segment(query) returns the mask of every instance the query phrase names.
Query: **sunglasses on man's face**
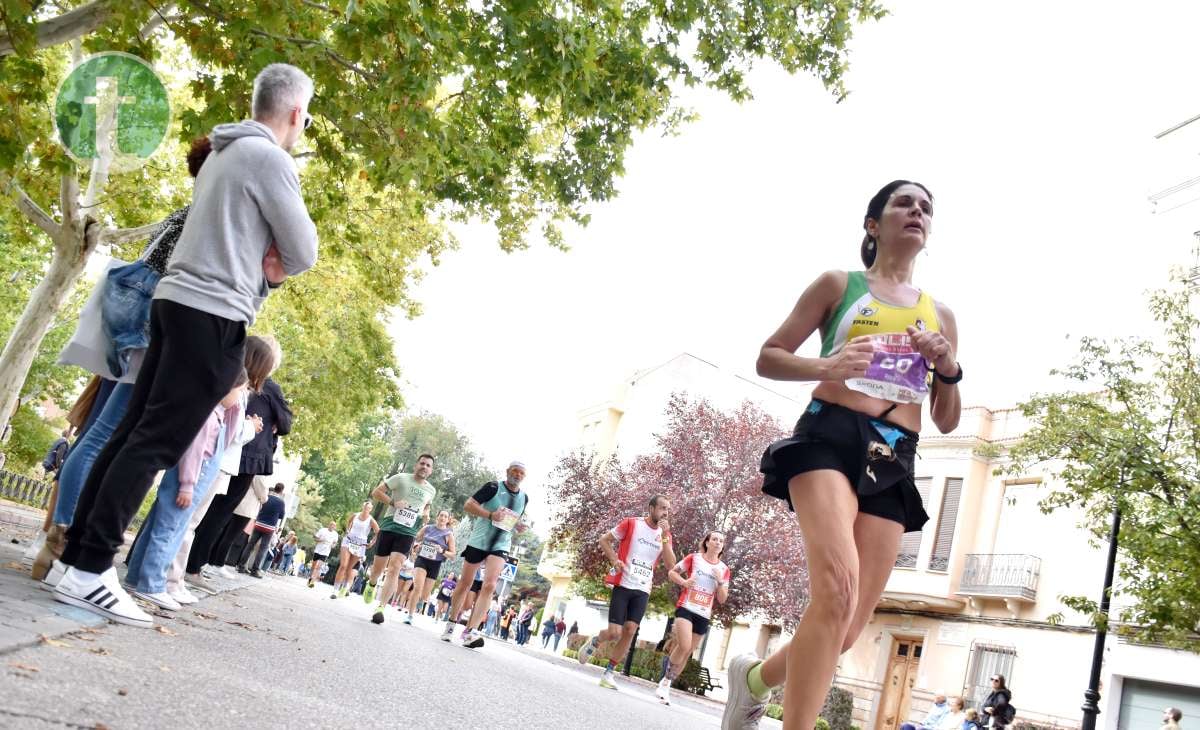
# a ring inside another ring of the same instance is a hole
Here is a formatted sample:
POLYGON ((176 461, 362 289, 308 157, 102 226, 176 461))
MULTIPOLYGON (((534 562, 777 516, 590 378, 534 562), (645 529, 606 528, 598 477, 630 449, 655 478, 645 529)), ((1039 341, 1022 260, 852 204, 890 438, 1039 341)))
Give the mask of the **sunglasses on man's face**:
POLYGON ((309 129, 313 122, 312 116, 306 114, 303 124, 303 129, 305 130, 309 129))

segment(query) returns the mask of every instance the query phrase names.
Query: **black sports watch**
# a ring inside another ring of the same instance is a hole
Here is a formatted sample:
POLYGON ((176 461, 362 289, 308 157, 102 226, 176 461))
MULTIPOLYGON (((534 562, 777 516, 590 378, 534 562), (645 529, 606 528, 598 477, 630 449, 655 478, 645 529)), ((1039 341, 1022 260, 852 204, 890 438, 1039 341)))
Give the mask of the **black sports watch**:
POLYGON ((943 383, 949 385, 953 385, 959 383, 963 378, 963 370, 961 364, 956 362, 958 369, 958 373, 952 377, 944 376, 934 368, 934 374, 937 379, 943 383))

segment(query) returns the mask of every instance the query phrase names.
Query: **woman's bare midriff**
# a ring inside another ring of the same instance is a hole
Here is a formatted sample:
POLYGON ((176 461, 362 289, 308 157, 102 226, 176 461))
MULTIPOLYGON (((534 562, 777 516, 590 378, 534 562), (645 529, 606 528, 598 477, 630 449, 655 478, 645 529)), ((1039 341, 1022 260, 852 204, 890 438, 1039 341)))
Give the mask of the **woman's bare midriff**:
MULTIPOLYGON (((893 404, 889 401, 872 397, 847 388, 843 382, 823 381, 813 390, 812 397, 826 402, 835 404, 871 416, 880 416, 893 404)), ((885 420, 919 433, 921 426, 921 404, 897 404, 895 408, 886 416, 885 420)))

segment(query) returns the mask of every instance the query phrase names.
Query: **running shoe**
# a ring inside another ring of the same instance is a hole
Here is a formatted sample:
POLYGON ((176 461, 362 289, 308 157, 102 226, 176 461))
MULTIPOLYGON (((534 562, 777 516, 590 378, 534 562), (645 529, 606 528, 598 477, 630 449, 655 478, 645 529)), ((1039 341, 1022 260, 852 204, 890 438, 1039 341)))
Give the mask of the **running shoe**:
POLYGON ((722 720, 722 730, 753 730, 759 727, 759 722, 766 708, 768 698, 758 698, 752 693, 748 684, 748 672, 762 662, 759 658, 752 654, 744 654, 736 657, 730 662, 728 670, 728 697, 722 720))
POLYGON ((385 620, 384 613, 381 606, 372 616, 371 621, 376 624, 383 624, 385 620))
POLYGON ((615 678, 611 670, 606 670, 603 674, 599 682, 599 686, 603 688, 612 690, 619 691, 617 684, 615 682, 615 678))
POLYGON ((336 599, 340 596, 340 592, 339 590, 335 590, 330 596, 331 599, 336 599))
POLYGON ((135 601, 124 591, 119 584, 115 568, 110 568, 100 575, 84 573, 70 567, 55 587, 54 597, 57 601, 82 608, 114 621, 136 627, 151 628, 154 624, 153 618, 139 607, 135 601))
POLYGON ((441 640, 445 642, 450 642, 453 638, 455 624, 447 621, 444 629, 440 637, 441 640))
POLYGON ((670 683, 669 678, 665 677, 657 684, 655 695, 663 704, 670 705, 669 697, 670 683))
POLYGON ((581 646, 577 657, 578 661, 581 665, 587 665, 598 648, 599 642, 599 637, 597 636, 586 642, 581 646))
POLYGON ((246 572, 245 569, 239 566, 235 569, 227 565, 221 567, 216 573, 218 577, 222 577, 228 579, 236 579, 238 575, 246 572))
POLYGON ((461 640, 461 644, 464 648, 475 649, 481 648, 485 643, 481 634, 475 630, 468 630, 465 631, 461 640))
POLYGON ((307 588, 311 588, 315 587, 315 583, 311 578, 307 583, 307 588))
POLYGON ((363 593, 363 597, 364 603, 369 605, 374 597, 376 592, 376 587, 368 583, 363 593))
POLYGON ((343 587, 340 594, 342 598, 348 596, 349 592, 349 588, 347 587, 343 587))
POLYGON ((403 621, 404 625, 413 625, 413 617, 411 613, 406 611, 403 621))

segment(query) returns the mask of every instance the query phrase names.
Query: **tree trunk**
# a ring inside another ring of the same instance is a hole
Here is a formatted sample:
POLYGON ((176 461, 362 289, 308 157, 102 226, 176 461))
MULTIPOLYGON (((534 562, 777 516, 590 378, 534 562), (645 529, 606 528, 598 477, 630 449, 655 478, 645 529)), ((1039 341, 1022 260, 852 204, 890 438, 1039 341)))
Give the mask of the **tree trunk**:
MULTIPOLYGON (((89 256, 80 254, 87 250, 85 241, 77 241, 74 252, 70 251, 71 246, 56 246, 48 271, 33 291, 0 356, 0 434, 4 430, 15 413, 21 389, 37 352, 57 313, 71 292, 85 267, 89 256)), ((64 230, 64 234, 74 231, 64 230)))

